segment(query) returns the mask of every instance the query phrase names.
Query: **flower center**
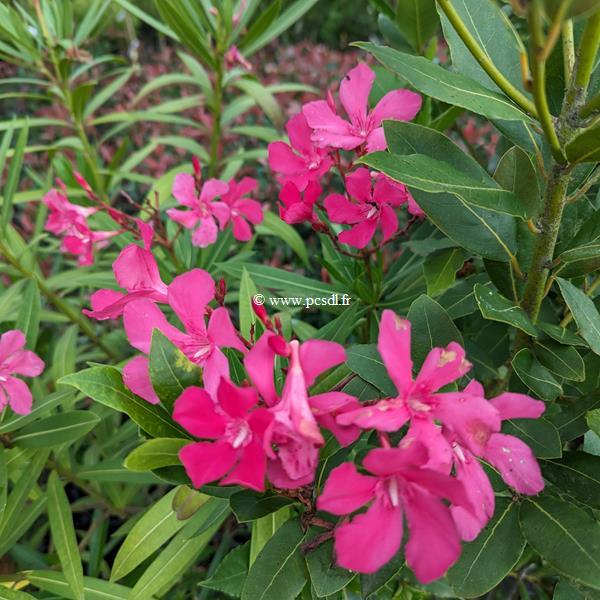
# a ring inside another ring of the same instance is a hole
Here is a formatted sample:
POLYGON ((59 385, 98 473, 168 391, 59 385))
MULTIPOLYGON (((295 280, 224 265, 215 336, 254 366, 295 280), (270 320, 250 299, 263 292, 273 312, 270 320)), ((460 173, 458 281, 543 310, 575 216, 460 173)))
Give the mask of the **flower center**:
POLYGON ((394 476, 388 480, 387 485, 387 490, 388 496, 392 506, 397 507, 399 506, 400 502, 398 483, 396 478, 394 476))
POLYGON ((235 449, 246 446, 252 440, 252 432, 247 422, 242 419, 235 419, 227 424, 225 434, 226 439, 231 445, 235 449))
POLYGON ((477 420, 471 420, 467 425, 467 430, 472 438, 477 444, 481 446, 485 446, 491 434, 491 430, 489 428, 484 422, 477 420))

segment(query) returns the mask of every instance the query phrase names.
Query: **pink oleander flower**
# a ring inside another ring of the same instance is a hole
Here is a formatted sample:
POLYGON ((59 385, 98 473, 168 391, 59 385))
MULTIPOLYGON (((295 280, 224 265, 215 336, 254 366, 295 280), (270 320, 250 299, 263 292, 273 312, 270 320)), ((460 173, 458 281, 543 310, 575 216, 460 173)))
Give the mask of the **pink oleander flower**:
POLYGON ((420 582, 428 583, 442 576, 459 557, 461 550, 460 537, 450 512, 443 499, 466 510, 473 510, 461 483, 454 478, 425 467, 428 457, 426 446, 418 441, 395 448, 372 449, 363 460, 363 466, 371 475, 360 474, 353 463, 344 463, 332 471, 317 502, 317 507, 336 515, 349 515, 370 502, 368 510, 336 528, 334 535, 334 546, 337 562, 341 567, 365 573, 374 573, 395 556, 402 543, 404 514, 408 523, 409 533, 405 551, 406 560, 420 582))
POLYGON ((355 440, 361 432, 354 426, 339 426, 332 416, 358 406, 358 399, 340 392, 332 392, 309 397, 307 390, 321 373, 345 360, 345 352, 342 346, 336 343, 318 340, 310 340, 301 344, 296 341, 287 342, 273 332, 266 332, 245 357, 244 364, 252 382, 263 398, 274 418, 266 440, 269 447, 267 472, 269 480, 277 487, 292 489, 308 484, 313 480, 318 460, 318 448, 323 445, 324 441, 318 425, 329 426, 340 443, 347 445, 355 440), (276 392, 273 375, 275 354, 289 357, 289 366, 281 396, 276 392))
POLYGON ((52 233, 63 236, 61 244, 61 251, 77 256, 77 261, 80 266, 87 266, 94 263, 94 249, 106 246, 107 240, 119 233, 118 231, 92 231, 87 222, 87 218, 98 211, 96 207, 83 207, 69 202, 66 196, 66 188, 63 183, 59 181, 60 191, 53 189, 43 196, 42 201, 49 207, 49 214, 45 228, 52 233))
POLYGON ((421 95, 410 91, 401 89, 388 92, 379 102, 372 111, 368 112, 368 98, 375 79, 375 73, 367 65, 360 63, 346 74, 340 85, 339 97, 349 119, 348 121, 337 115, 330 103, 324 100, 310 102, 304 105, 303 113, 309 126, 313 131, 311 140, 321 147, 329 147, 350 150, 366 145, 366 150, 370 152, 385 150, 387 146, 382 125, 383 120, 398 120, 407 121, 413 119, 421 108, 421 95))
POLYGON ((93 310, 83 309, 84 314, 97 320, 114 319, 120 317, 126 304, 136 299, 145 298, 161 303, 167 303, 167 285, 162 281, 156 261, 151 251, 154 230, 152 225, 136 219, 137 224, 143 245, 131 244, 123 249, 113 264, 113 272, 116 280, 120 287, 126 290, 127 294, 110 289, 101 289, 94 293, 90 299, 93 310))
POLYGON ((429 450, 429 460, 426 466, 447 474, 454 467, 476 509, 466 516, 456 509, 453 513, 463 539, 473 539, 494 513, 494 498, 488 479, 475 457, 482 457, 497 467, 507 484, 524 494, 537 494, 543 487, 540 470, 531 450, 519 439, 499 433, 502 419, 519 417, 536 418, 543 412, 545 404, 521 394, 506 393, 491 401, 486 400, 480 385, 472 382, 463 392, 439 392, 441 388, 459 379, 472 367, 466 360, 464 350, 459 344, 452 342, 445 348, 435 348, 430 351, 416 379, 412 375, 410 322, 387 310, 382 315, 378 343, 378 349, 388 372, 398 392, 395 398, 381 400, 373 405, 346 412, 335 419, 342 425, 357 425, 363 428, 391 432, 410 422, 406 440, 422 441, 429 450))
POLYGON ((350 229, 340 233, 338 238, 341 242, 359 248, 364 248, 372 239, 379 226, 382 232, 382 242, 389 240, 398 229, 398 220, 395 209, 410 199, 405 186, 381 175, 376 176, 373 186, 373 179, 368 169, 361 167, 350 173, 345 179, 346 191, 349 198, 340 194, 331 194, 325 198, 325 207, 329 218, 332 222, 353 225, 350 229))
POLYGON ((256 190, 258 183, 255 179, 248 177, 244 177, 238 183, 232 178, 228 184, 229 188, 227 192, 221 195, 221 200, 229 208, 228 218, 223 224, 223 228, 230 220, 232 222, 233 236, 240 241, 247 241, 251 239, 252 235, 252 229, 248 223, 249 222, 255 225, 260 224, 264 218, 261 204, 257 201, 246 196, 256 190))
POLYGON ((281 189, 279 195, 279 211, 281 219, 289 224, 294 224, 304 222, 312 223, 315 219, 314 210, 314 206, 322 192, 321 186, 316 181, 310 181, 302 193, 293 182, 289 181, 281 189))
POLYGON ((220 478, 220 485, 237 484, 258 491, 264 491, 264 484, 267 460, 263 440, 273 418, 265 408, 255 408, 258 401, 258 393, 252 388, 237 387, 226 378, 222 378, 215 394, 211 397, 206 390, 196 387, 187 388, 175 402, 173 416, 174 420, 196 437, 216 440, 212 442, 198 442, 187 445, 179 452, 179 456, 195 488, 220 478))
POLYGON ((209 179, 203 184, 199 193, 197 192, 195 179, 192 175, 185 173, 176 174, 172 190, 173 196, 183 205, 191 210, 170 209, 166 211, 170 218, 187 229, 194 229, 192 236, 192 244, 199 247, 207 247, 216 241, 219 229, 222 230, 230 215, 228 206, 223 202, 214 201, 216 197, 225 195, 228 190, 228 186, 225 182, 214 179, 209 179))
POLYGON ((289 120, 285 126, 290 140, 290 145, 280 141, 270 143, 268 147, 268 163, 272 171, 279 174, 278 180, 284 185, 290 181, 302 192, 310 182, 318 183, 323 175, 331 168, 332 162, 328 149, 316 147, 311 138, 311 131, 304 115, 300 113, 289 120))
POLYGON ((9 405, 15 413, 23 415, 31 412, 32 402, 32 395, 25 382, 14 376, 19 375, 29 377, 35 377, 41 374, 45 366, 44 362, 32 351, 24 349, 26 341, 24 333, 19 330, 8 330, 0 336, 0 412, 9 405))
MULTIPOLYGON (((131 345, 146 355, 150 352, 153 330, 158 329, 192 361, 203 368, 203 376, 204 386, 211 395, 215 393, 221 377, 229 377, 229 367, 227 358, 219 348, 226 347, 234 348, 244 353, 246 348, 236 332, 225 306, 211 311, 207 326, 205 322, 208 305, 215 297, 215 283, 207 272, 200 269, 194 269, 176 277, 168 287, 167 294, 168 303, 183 324, 185 332, 170 324, 155 303, 148 299, 136 299, 126 305, 123 314, 123 321, 126 334, 131 345)), ((141 397, 152 403, 158 403, 159 399, 154 392, 149 377, 147 356, 138 356, 129 361, 123 370, 123 379, 128 388, 141 397)))
POLYGON ((246 70, 251 71, 253 70, 253 66, 244 56, 234 44, 224 53, 224 58, 228 69, 232 69, 237 63, 246 70))

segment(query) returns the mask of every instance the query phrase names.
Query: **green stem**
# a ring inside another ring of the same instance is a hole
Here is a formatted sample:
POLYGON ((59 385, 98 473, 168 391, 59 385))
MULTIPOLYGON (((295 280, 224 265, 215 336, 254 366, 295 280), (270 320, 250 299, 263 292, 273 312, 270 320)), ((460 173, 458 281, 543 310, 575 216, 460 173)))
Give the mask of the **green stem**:
POLYGON ((600 11, 596 11, 587 21, 582 38, 574 81, 576 89, 576 93, 583 97, 587 90, 594 67, 596 56, 600 47, 600 11))
POLYGON ((222 56, 216 56, 215 81, 212 117, 213 119, 210 144, 210 156, 209 173, 210 177, 214 177, 218 174, 220 158, 221 130, 221 125, 223 98, 223 89, 222 85, 223 71, 223 61, 222 56))
POLYGON ((543 12, 542 0, 533 0, 530 9, 529 20, 531 39, 530 57, 534 97, 540 123, 543 129, 555 159, 559 164, 564 164, 566 160, 563 154, 549 106, 546 91, 546 63, 544 59, 543 12))
POLYGON ((450 0, 437 0, 444 13, 463 42, 477 61, 488 75, 505 94, 514 102, 526 112, 537 118, 537 110, 536 105, 519 90, 507 79, 490 59, 486 52, 481 47, 475 39, 453 6, 450 0))
POLYGON ((118 356, 111 347, 105 344, 96 334, 91 324, 86 317, 76 311, 72 307, 53 291, 39 275, 25 268, 9 249, 4 242, 0 241, 0 252, 5 258, 24 278, 34 280, 37 284, 40 291, 53 306, 78 326, 82 333, 85 335, 99 347, 111 358, 117 360, 118 356))
POLYGON ((566 87, 570 86, 575 64, 575 47, 574 38, 573 21, 570 19, 563 23, 562 29, 563 53, 563 66, 566 87))
MULTIPOLYGON (((537 239, 528 273, 527 281, 524 292, 522 306, 535 324, 538 317, 543 298, 550 265, 552 261, 559 231, 563 212, 566 201, 566 193, 571 174, 570 167, 554 164, 551 170, 547 184, 544 201, 544 211, 540 224, 540 232, 537 239)), ((523 345, 524 340, 520 339, 519 345, 523 345)))

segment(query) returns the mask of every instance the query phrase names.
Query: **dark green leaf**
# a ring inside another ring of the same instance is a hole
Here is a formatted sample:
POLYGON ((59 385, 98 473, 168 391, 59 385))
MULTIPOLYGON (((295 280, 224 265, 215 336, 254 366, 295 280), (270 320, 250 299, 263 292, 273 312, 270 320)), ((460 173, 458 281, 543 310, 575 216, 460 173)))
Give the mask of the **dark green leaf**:
POLYGON ((596 162, 600 161, 600 145, 598 141, 600 137, 600 125, 596 125, 585 129, 571 140, 565 147, 567 157, 571 163, 592 162, 596 162))
POLYGON ((544 477, 556 485, 563 491, 569 494, 579 501, 594 508, 600 508, 600 457, 589 454, 585 452, 574 451, 565 452, 560 460, 546 461, 543 466, 544 477))
POLYGON ((283 495, 268 492, 261 494, 248 490, 245 490, 234 494, 230 498, 230 506, 236 517, 239 522, 248 522, 263 517, 276 511, 285 506, 292 504, 295 501, 283 495))
POLYGON ((436 32, 439 26, 439 20, 436 11, 435 4, 435 0, 399 0, 397 4, 395 19, 398 26, 403 35, 411 44, 416 51, 420 52, 425 44, 436 32))
POLYGON ((538 419, 514 419, 503 422, 502 432, 517 437, 524 441, 532 450, 537 458, 559 458, 562 454, 562 446, 559 433, 555 426, 547 420, 542 418, 538 419))
POLYGON ((100 421, 99 417, 91 411, 72 410, 38 420, 20 429, 12 440, 16 445, 23 448, 40 448, 56 446, 73 442, 92 430, 100 421))
POLYGON ((387 396, 397 396, 397 391, 389 376, 375 344, 368 345, 358 345, 350 347, 347 351, 347 364, 349 368, 363 379, 373 385, 387 396))
POLYGON ((519 307, 496 291, 489 287, 477 283, 474 287, 474 295, 482 315, 486 319, 502 322, 518 328, 531 336, 536 337, 538 333, 526 313, 519 307))
POLYGON ((31 280, 27 283, 25 292, 15 325, 15 328, 24 332, 26 336, 27 348, 34 349, 36 344, 39 328, 41 305, 40 293, 37 284, 35 280, 31 280))
POLYGON ((427 285, 427 291, 428 295, 434 297, 439 295, 446 291, 454 282, 456 277, 456 273, 463 265, 465 258, 462 248, 450 248, 435 253, 429 256, 423 265, 424 274, 427 285))
POLYGON ((585 342, 575 333, 567 329, 554 324, 546 323, 538 321, 536 327, 542 331, 552 339, 564 345, 581 346, 586 346, 585 342))
MULTIPOLYGON (((306 554, 306 561, 311 583, 316 593, 319 598, 327 597, 345 588, 348 584, 356 575, 356 573, 336 566, 333 548, 333 542, 329 540, 306 554)), ((319 530, 310 530, 306 540, 310 541, 311 537, 311 533, 316 534, 319 530)))
POLYGON ((588 343, 593 352, 600 355, 600 315, 593 302, 585 293, 568 281, 561 278, 556 278, 564 299, 572 314, 579 329, 579 333, 588 343))
POLYGON ((558 396, 562 394, 562 388, 549 371, 539 363, 528 348, 522 348, 513 358, 511 363, 517 375, 525 385, 539 397, 545 400, 553 400, 558 396))
POLYGON ((576 349, 572 346, 566 346, 553 341, 543 340, 537 340, 534 346, 534 350, 537 357, 542 364, 555 374, 565 379, 577 381, 585 381, 585 367, 584 362, 576 349))
POLYGON ((201 586, 218 591, 237 598, 241 596, 243 587, 247 577, 249 569, 249 560, 250 542, 247 542, 242 545, 236 547, 226 555, 212 576, 201 582, 201 586))

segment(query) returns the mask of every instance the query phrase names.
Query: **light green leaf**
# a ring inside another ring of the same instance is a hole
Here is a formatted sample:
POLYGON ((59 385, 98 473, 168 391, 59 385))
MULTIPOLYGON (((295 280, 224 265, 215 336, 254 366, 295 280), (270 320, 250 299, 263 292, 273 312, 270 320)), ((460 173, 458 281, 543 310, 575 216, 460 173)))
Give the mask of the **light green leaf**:
POLYGON ((238 299, 239 309, 240 332, 245 339, 250 339, 250 333, 257 320, 257 318, 252 307, 253 298, 257 295, 257 289, 246 268, 243 268, 240 280, 239 291, 239 301, 238 299))
POLYGON ((84 600, 84 592, 83 569, 81 562, 69 500, 60 481, 58 474, 53 470, 49 477, 47 486, 48 502, 48 514, 52 539, 56 548, 65 577, 76 600, 84 600))
MULTIPOLYGON (((76 597, 71 589, 70 585, 63 574, 55 571, 49 571, 37 570, 28 572, 27 577, 31 584, 45 591, 56 595, 61 598, 76 600, 76 597)), ((84 596, 85 600, 128 600, 131 589, 121 585, 90 577, 84 577, 84 596)))
POLYGON ((92 412, 81 410, 72 410, 40 419, 20 429, 13 439, 14 444, 23 448, 45 448, 74 442, 94 428, 100 422, 100 418, 92 412))
POLYGON ((255 227, 256 233, 264 235, 273 235, 278 237, 288 245, 293 250, 307 267, 309 263, 309 260, 305 242, 294 228, 285 222, 272 212, 268 211, 264 213, 264 218, 263 222, 255 227))
POLYGON ((21 330, 26 336, 26 347, 33 350, 36 344, 39 328, 41 305, 41 300, 37 282, 33 279, 27 282, 25 292, 15 325, 15 328, 21 330))
POLYGON ((439 295, 446 291, 454 282, 456 277, 456 273, 463 265, 465 258, 464 251, 460 248, 449 248, 430 255, 423 264, 423 270, 427 286, 427 292, 429 296, 434 297, 439 295))
POLYGON ((424 45, 436 32, 439 26, 439 20, 436 11, 436 5, 435 0, 399 0, 396 9, 395 20, 399 29, 402 34, 410 43, 414 49, 418 52, 422 50, 424 45))
POLYGON ((134 449, 126 458, 123 465, 128 469, 133 471, 142 472, 168 466, 180 465, 181 463, 178 457, 178 453, 184 446, 189 444, 189 439, 161 438, 156 438, 145 442, 140 446, 134 449))

